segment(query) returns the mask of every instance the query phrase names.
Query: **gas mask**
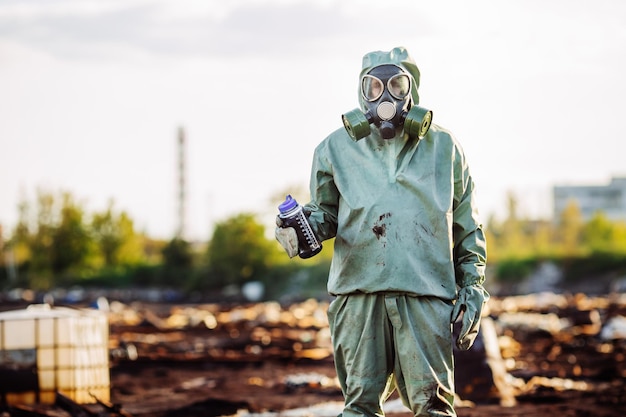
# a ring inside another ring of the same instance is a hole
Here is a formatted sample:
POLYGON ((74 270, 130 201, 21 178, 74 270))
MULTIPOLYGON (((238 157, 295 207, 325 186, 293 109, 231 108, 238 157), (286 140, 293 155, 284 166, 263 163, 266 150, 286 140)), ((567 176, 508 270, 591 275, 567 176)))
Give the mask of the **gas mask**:
POLYGON ((405 133, 412 137, 422 138, 427 134, 432 118, 432 111, 420 107, 413 103, 411 95, 411 87, 412 77, 401 68, 395 65, 389 64, 374 67, 361 78, 360 90, 366 113, 357 108, 341 116, 342 120, 348 133, 353 140, 357 141, 371 134, 371 124, 377 127, 383 139, 391 139, 395 137, 397 130, 403 127, 405 133))

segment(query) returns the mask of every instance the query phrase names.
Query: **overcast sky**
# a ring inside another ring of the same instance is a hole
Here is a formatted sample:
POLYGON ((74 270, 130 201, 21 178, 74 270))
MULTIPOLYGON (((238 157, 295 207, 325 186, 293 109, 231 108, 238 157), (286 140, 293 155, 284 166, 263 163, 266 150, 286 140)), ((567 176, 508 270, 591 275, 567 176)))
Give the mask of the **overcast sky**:
POLYGON ((464 147, 477 186, 480 209, 485 219, 490 215, 503 216, 507 191, 517 193, 521 211, 531 216, 548 216, 552 207, 551 186, 569 184, 607 184, 613 176, 626 176, 624 121, 626 103, 626 2, 619 0, 421 1, 309 0, 1 0, 0 5, 0 221, 7 237, 17 218, 19 200, 34 201, 37 190, 70 192, 91 212, 105 209, 110 198, 134 219, 138 228, 155 237, 170 238, 177 228, 177 129, 183 126, 187 136, 187 237, 206 240, 214 223, 242 211, 275 214, 281 192, 307 185, 313 149, 326 135, 341 126, 340 115, 357 107, 358 76, 363 54, 402 45, 408 49, 421 71, 420 104, 434 111, 434 122, 452 131, 464 147))

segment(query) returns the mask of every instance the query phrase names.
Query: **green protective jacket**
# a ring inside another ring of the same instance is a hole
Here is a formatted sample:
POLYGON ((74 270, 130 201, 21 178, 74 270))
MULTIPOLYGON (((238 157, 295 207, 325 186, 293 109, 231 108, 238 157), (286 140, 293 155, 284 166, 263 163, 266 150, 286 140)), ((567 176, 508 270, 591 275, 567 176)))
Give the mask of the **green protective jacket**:
MULTIPOLYGON (((343 127, 335 131, 318 145, 314 154, 310 184, 311 201, 306 206, 311 210, 310 223, 321 240, 335 238, 334 254, 329 273, 328 292, 333 295, 357 293, 394 292, 432 296, 453 300, 457 295, 457 287, 484 283, 486 244, 474 197, 474 183, 462 148, 450 132, 434 124, 423 139, 409 137, 404 133, 398 133, 394 139, 383 140, 375 127, 370 135, 356 142, 352 140, 343 127)), ((403 48, 396 48, 389 52, 374 52, 364 56, 361 76, 375 66, 388 63, 400 66, 414 77, 411 92, 414 104, 418 103, 419 70, 403 48)), ((360 98, 361 110, 366 110, 360 98)))

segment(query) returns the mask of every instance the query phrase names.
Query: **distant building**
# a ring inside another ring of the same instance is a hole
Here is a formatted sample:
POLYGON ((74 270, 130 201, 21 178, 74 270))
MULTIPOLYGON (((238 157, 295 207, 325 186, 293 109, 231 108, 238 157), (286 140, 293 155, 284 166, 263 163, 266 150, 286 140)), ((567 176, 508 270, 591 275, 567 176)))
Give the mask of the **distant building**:
POLYGON ((590 219, 596 212, 601 212, 608 218, 612 220, 626 220, 626 177, 621 178, 612 178, 608 185, 572 186, 555 186, 553 189, 554 211, 554 218, 558 219, 563 211, 571 202, 575 202, 580 210, 583 217, 586 220, 590 219))

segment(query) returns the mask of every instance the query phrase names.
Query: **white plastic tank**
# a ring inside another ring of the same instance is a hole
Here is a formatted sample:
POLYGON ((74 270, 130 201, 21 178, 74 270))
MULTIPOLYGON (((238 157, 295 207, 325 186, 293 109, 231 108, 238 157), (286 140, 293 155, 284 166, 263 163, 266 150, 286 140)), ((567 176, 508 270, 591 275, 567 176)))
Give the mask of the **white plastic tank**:
POLYGON ((54 404, 57 391, 80 404, 96 403, 95 398, 104 401, 110 401, 110 381, 108 345, 109 339, 109 326, 107 313, 98 310, 78 309, 63 307, 51 307, 46 304, 36 304, 21 310, 8 311, 0 313, 0 401, 10 405, 39 403, 54 404))

